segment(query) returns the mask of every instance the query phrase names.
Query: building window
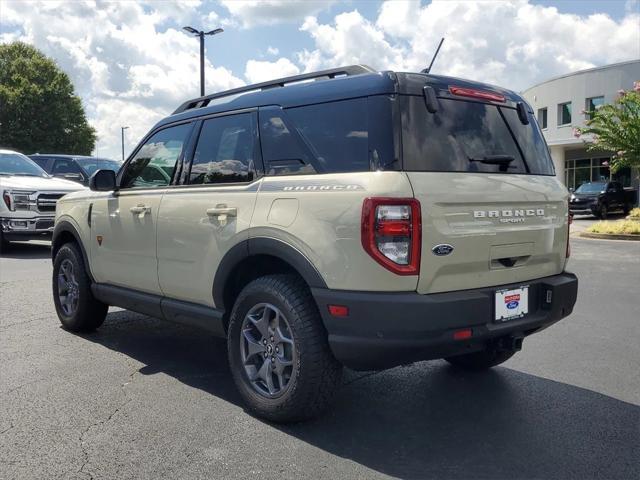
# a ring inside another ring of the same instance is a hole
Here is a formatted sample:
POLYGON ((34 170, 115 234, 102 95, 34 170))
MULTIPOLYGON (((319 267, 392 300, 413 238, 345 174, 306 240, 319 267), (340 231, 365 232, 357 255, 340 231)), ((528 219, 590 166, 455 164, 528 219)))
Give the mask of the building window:
POLYGON ((598 97, 586 98, 585 116, 587 120, 591 118, 591 113, 600 108, 604 103, 604 99, 603 95, 598 97))
POLYGON ((571 102, 567 102, 558 105, 558 126, 570 125, 572 121, 572 113, 571 102))
POLYGON ((610 174, 609 163, 611 158, 601 158, 570 160, 565 161, 565 183, 568 188, 576 189, 584 183, 588 182, 611 181, 617 181, 625 187, 631 187, 631 180, 630 169, 627 167, 621 169, 614 174, 610 174))
POLYGON ((547 128, 547 109, 546 107, 544 108, 538 109, 538 122, 540 126, 543 130, 547 128))

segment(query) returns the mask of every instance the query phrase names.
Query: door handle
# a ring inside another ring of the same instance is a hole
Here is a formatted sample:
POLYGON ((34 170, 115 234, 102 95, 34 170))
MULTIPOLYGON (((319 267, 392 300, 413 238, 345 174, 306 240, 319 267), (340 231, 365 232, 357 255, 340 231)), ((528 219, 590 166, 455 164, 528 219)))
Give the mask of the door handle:
POLYGON ((134 214, 144 215, 151 212, 151 208, 152 207, 141 204, 138 205, 130 208, 130 212, 134 214))
POLYGON ((206 210, 206 214, 211 217, 218 217, 222 216, 231 217, 237 217, 237 208, 233 207, 228 207, 221 205, 206 210))

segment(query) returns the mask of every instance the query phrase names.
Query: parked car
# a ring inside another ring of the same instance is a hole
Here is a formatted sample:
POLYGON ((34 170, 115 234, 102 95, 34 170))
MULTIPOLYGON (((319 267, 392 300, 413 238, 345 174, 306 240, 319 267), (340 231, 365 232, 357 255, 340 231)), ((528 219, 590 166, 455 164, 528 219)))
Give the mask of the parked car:
POLYGON ((0 204, 0 250, 5 249, 9 241, 49 238, 53 232, 56 204, 57 200, 67 193, 86 189, 73 182, 62 179, 51 177, 29 158, 15 151, 2 149, 0 153, 0 193, 2 197, 0 204))
POLYGON ((571 194, 570 199, 569 207, 571 214, 591 214, 602 219, 606 219, 608 214, 616 211, 627 214, 632 207, 632 196, 633 192, 626 192, 620 183, 616 182, 588 182, 582 184, 571 194))
POLYGON ((87 156, 54 154, 33 154, 28 156, 39 165, 44 170, 51 175, 80 183, 87 186, 91 175, 100 169, 108 169, 117 172, 121 166, 120 162, 111 159, 87 156))
POLYGON ((483 370, 505 362, 521 348, 523 339, 570 315, 576 300, 578 278, 565 271, 569 249, 568 191, 555 176, 549 152, 531 109, 517 92, 456 78, 414 73, 378 72, 363 66, 351 66, 272 81, 190 100, 148 132, 118 173, 100 170, 90 179, 91 192, 72 193, 60 202, 53 241, 53 299, 62 326, 72 331, 93 331, 104 322, 109 304, 198 327, 227 338, 230 370, 247 408, 272 421, 293 421, 315 416, 328 406, 341 381, 342 365, 360 370, 382 369, 420 360, 443 358, 460 369, 483 370), (150 168, 171 166, 165 180, 148 181, 150 168))

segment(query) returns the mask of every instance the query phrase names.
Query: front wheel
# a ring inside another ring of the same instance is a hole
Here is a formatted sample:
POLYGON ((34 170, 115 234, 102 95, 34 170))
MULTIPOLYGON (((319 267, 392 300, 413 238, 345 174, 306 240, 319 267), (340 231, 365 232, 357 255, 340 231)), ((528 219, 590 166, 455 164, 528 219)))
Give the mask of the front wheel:
POLYGON ((253 280, 241 292, 234 305, 231 315, 228 333, 228 353, 232 375, 241 395, 252 412, 271 421, 280 422, 300 421, 317 416, 328 407, 341 380, 342 365, 333 357, 328 344, 327 335, 308 287, 298 277, 291 275, 270 275, 253 280))
POLYGON ((480 371, 488 369, 503 363, 512 357, 517 352, 509 350, 509 351, 491 349, 487 349, 482 351, 445 358, 446 361, 458 368, 473 371, 480 371))
POLYGON ((604 204, 602 204, 599 209, 598 211, 598 215, 601 220, 605 220, 607 218, 608 214, 608 209, 606 205, 604 204))
POLYGON ((86 272, 82 254, 74 243, 67 243, 60 248, 55 257, 53 271, 52 285, 55 308, 61 323, 66 330, 77 332, 86 332, 95 330, 104 322, 109 306, 95 299, 91 290, 91 281, 86 272))

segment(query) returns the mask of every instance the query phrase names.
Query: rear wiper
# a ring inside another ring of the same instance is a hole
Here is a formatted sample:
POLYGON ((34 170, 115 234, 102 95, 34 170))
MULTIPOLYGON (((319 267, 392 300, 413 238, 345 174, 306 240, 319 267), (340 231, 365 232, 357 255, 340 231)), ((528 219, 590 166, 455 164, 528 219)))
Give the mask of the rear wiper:
POLYGON ((469 162, 477 162, 489 165, 497 165, 500 167, 500 171, 505 171, 509 168, 516 168, 516 167, 508 165, 516 159, 510 155, 488 155, 483 157, 468 157, 469 162))

